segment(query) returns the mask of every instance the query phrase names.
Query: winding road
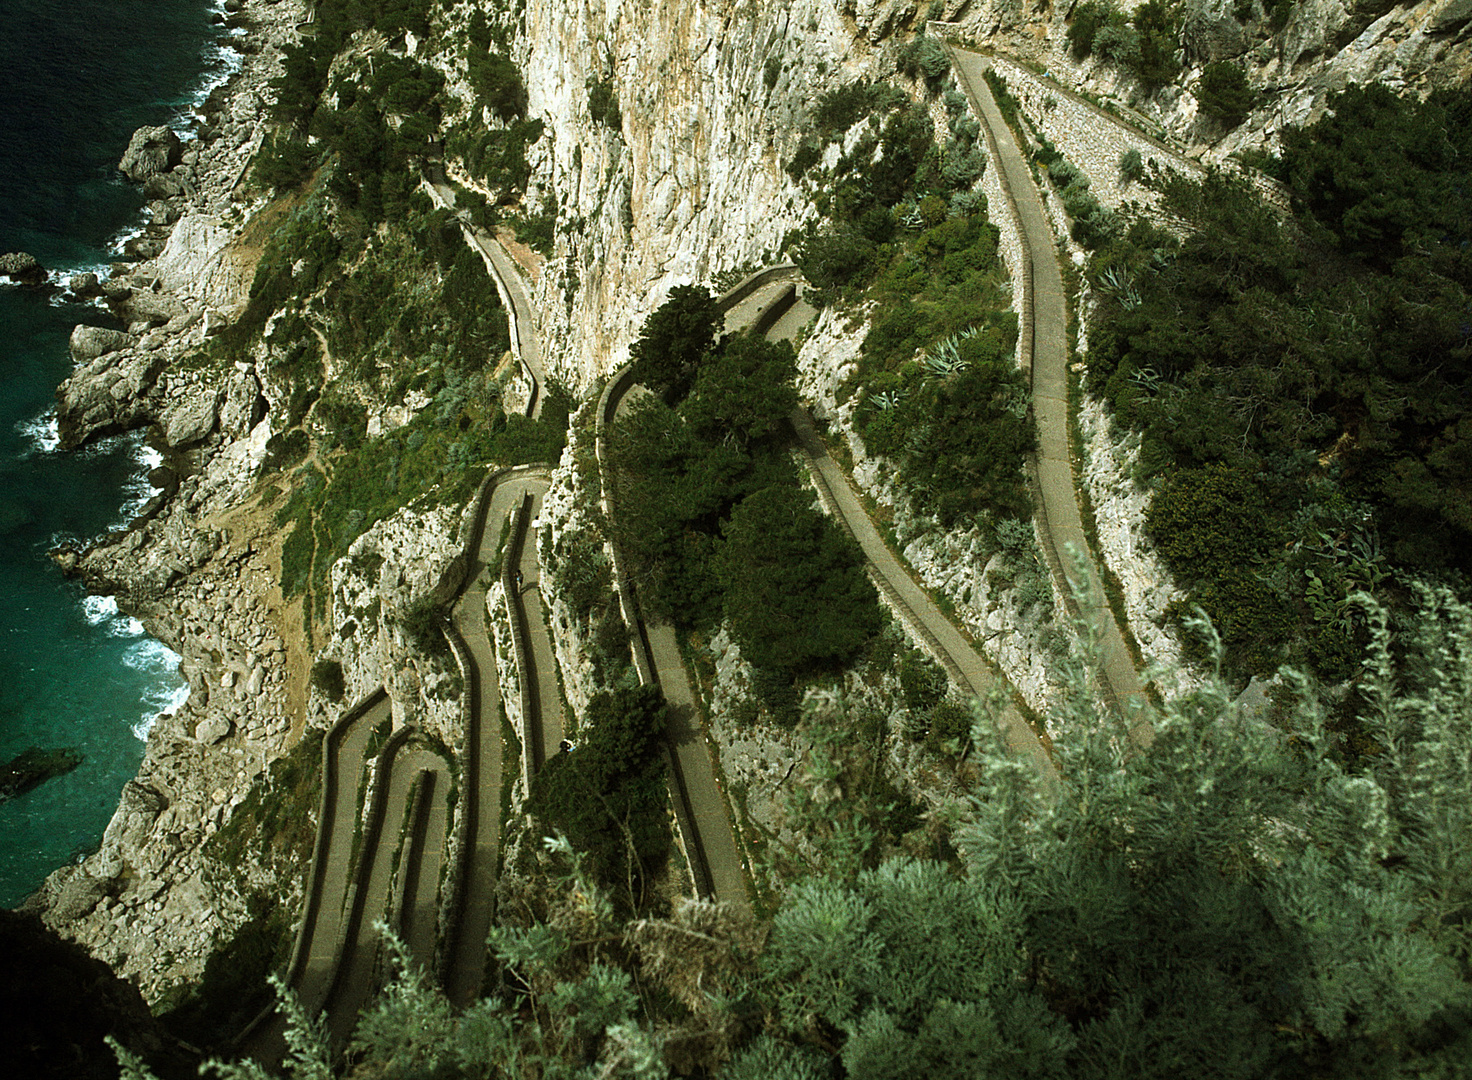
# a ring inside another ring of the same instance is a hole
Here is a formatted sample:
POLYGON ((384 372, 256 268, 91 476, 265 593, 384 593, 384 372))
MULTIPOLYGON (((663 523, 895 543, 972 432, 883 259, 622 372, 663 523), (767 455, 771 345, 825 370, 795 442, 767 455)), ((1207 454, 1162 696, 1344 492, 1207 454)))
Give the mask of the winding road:
MULTIPOLYGON (((1021 325, 1018 346, 1026 369, 1030 372, 1039 446, 1034 463, 1035 501, 1046 560, 1057 584, 1076 616, 1080 614, 1073 596, 1105 596, 1079 511, 1069 439, 1069 392, 1066 296, 1057 259, 1054 236, 1033 176, 985 81, 986 57, 948 46, 959 81, 984 125, 992 164, 998 169, 1023 241, 1025 295, 1021 298, 1021 325)), ((1130 738, 1137 748, 1149 745, 1153 734, 1148 718, 1148 700, 1122 633, 1108 605, 1100 601, 1089 614, 1095 625, 1101 688, 1117 704, 1130 726, 1130 738)))
MULTIPOLYGON (((363 814, 365 766, 375 731, 386 731, 392 722, 391 702, 381 687, 345 714, 324 738, 322 796, 304 911, 285 978, 311 1016, 322 1011, 333 1047, 342 1047, 382 976, 377 919, 393 925, 415 962, 441 976, 451 1001, 464 1005, 475 999, 481 987, 499 861, 503 771, 502 704, 494 650, 486 623, 487 571, 498 555, 504 526, 510 525, 502 576, 522 683, 524 743, 536 747, 537 762, 557 747, 565 727, 556 664, 542 600, 536 544, 527 537, 549 482, 547 464, 497 470, 483 484, 467 541, 465 582, 443 630, 465 675, 465 744, 457 791, 450 763, 411 726, 393 733, 377 756, 373 797, 363 814), (454 797, 461 801, 459 867, 445 864, 454 797), (446 944, 437 964, 435 951, 442 936, 446 944)), ((509 314, 513 349, 533 383, 525 411, 534 418, 540 413, 544 383, 535 319, 524 287, 504 249, 460 215, 466 240, 481 253, 509 314)), ((257 1019, 236 1044, 262 1062, 280 1061, 284 1052, 284 1021, 272 1011, 257 1019)), ((436 201, 453 208, 453 192, 425 183, 436 201)))

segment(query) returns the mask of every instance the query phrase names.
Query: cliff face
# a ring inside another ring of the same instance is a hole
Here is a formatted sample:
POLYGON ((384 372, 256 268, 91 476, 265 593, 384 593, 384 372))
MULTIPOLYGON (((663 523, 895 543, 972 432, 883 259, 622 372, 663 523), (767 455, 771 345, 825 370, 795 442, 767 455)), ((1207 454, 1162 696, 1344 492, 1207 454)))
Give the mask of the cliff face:
POLYGON ((736 2, 585 5, 564 0, 533 0, 527 5, 524 69, 532 114, 546 117, 547 132, 532 151, 537 183, 558 203, 565 228, 537 292, 551 373, 580 388, 620 366, 642 321, 675 284, 710 281, 724 272, 761 265, 774 257, 786 232, 806 220, 805 201, 782 169, 798 144, 804 110, 823 90, 883 72, 882 56, 866 41, 864 26, 824 0, 775 6, 736 2), (622 123, 617 132, 592 119, 587 104, 589 81, 611 81, 621 107, 622 123))
MULTIPOLYGON (((300 899, 288 865, 247 867, 235 883, 213 876, 204 846, 229 822, 262 770, 340 709, 310 689, 306 675, 315 657, 341 662, 350 700, 388 682, 398 720, 419 719, 455 745, 453 681, 422 660, 387 616, 433 591, 455 554, 459 520, 454 512, 404 513, 366 532, 331 573, 335 626, 312 647, 301 635, 301 609, 281 596, 280 536, 257 489, 267 439, 284 428, 285 400, 263 364, 215 372, 191 369, 190 357, 220 320, 240 312, 260 249, 264 200, 242 205, 231 197, 258 141, 279 50, 300 15, 293 3, 247 0, 259 50, 225 104, 213 139, 193 150, 198 191, 157 257, 134 277, 180 305, 138 328, 133 346, 96 358, 100 373, 152 372, 128 423, 158 419, 186 459, 185 477, 151 524, 72 563, 98 588, 119 592, 124 605, 183 656, 194 693, 183 712, 156 725, 140 780, 129 786, 99 854, 54 876, 40 902, 49 920, 158 997, 170 983, 197 977, 210 951, 246 917, 245 889, 268 890, 290 911, 300 899)), ((534 296, 549 375, 583 393, 622 364, 642 322, 674 285, 728 280, 777 258, 785 234, 807 221, 812 207, 784 170, 800 141, 807 108, 827 89, 893 73, 893 35, 927 14, 913 2, 802 0, 781 7, 742 2, 529 0, 511 47, 544 136, 530 148, 529 204, 550 204, 559 215, 554 250, 537 279, 534 296), (589 99, 594 84, 613 91, 620 122, 594 118, 589 99)), ((1333 89, 1374 76, 1408 88, 1465 84, 1471 47, 1468 0, 1433 0, 1395 8, 1383 0, 1305 0, 1276 34, 1257 16, 1238 24, 1230 0, 1191 0, 1183 36, 1188 63, 1241 57, 1266 103, 1224 140, 1200 124, 1189 92, 1169 89, 1137 105, 1147 116, 1212 159, 1269 140, 1280 125, 1310 118, 1333 89)), ((1024 17, 1010 0, 948 0, 943 11, 960 36, 1035 60, 1073 87, 1132 96, 1128 81, 1094 61, 1078 66, 1065 54, 1066 7, 1024 17)), ((936 587, 950 591, 980 638, 999 638, 1011 674, 1043 691, 1044 662, 1016 633, 1016 612, 969 603, 987 577, 966 540, 932 534, 910 552, 936 587)), ((802 350, 804 391, 836 413, 835 389, 864 332, 829 310, 802 350)), ((1163 608, 1170 590, 1148 573, 1137 588, 1143 608, 1163 608)), ((575 496, 548 498, 558 528, 576 531, 575 496)), ((859 460, 859 481, 892 500, 882 469, 859 460)), ((428 398, 369 407, 370 418, 382 418, 428 405, 428 398)), ((429 47, 418 54, 456 80, 460 62, 429 47)), ((1127 472, 1124 461, 1099 482, 1098 498, 1127 472)), ((575 705, 589 692, 576 672, 566 680, 575 705)), ((574 450, 563 461, 569 491, 577 487, 574 450)), ((1136 559, 1128 530, 1115 546, 1136 559)))

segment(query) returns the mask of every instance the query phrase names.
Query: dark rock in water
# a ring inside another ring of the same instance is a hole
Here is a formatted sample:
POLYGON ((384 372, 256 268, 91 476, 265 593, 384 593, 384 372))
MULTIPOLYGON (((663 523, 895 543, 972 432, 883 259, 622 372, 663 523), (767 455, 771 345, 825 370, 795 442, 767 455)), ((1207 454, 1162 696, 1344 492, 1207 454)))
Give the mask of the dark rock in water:
POLYGON ((68 287, 73 294, 79 298, 87 299, 104 295, 97 274, 88 272, 69 276, 68 287))
MULTIPOLYGON (((125 281, 114 279, 109 279, 101 283, 100 287, 102 293, 110 303, 118 303, 128 299, 133 294, 133 287, 125 281)), ((125 264, 122 269, 126 269, 125 264)))
POLYGON ((241 0, 225 0, 223 7, 225 12, 229 14, 235 14, 240 12, 243 7, 241 0))
POLYGON ((140 127, 135 131, 118 167, 132 181, 144 181, 156 175, 167 172, 179 164, 182 158, 183 146, 177 134, 166 126, 140 127))
POLYGON ((39 262, 30 254, 22 252, 14 252, 0 255, 0 276, 7 276, 16 281, 26 284, 39 284, 45 281, 46 272, 39 262))
POLYGON ((25 794, 49 780, 72 771, 82 763, 84 756, 72 748, 61 748, 48 750, 33 747, 27 749, 0 768, 0 802, 25 794))

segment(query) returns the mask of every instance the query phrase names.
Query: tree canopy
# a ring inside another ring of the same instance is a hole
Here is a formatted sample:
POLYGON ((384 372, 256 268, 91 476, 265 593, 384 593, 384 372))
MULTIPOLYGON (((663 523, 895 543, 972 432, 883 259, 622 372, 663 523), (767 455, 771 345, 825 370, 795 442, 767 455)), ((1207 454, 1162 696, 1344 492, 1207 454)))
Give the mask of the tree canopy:
POLYGON ((694 285, 682 285, 672 288, 665 302, 648 317, 631 349, 636 379, 672 404, 684 398, 694 380, 696 368, 714 343, 721 320, 721 313, 708 289, 694 285))
POLYGON ((723 586, 725 615, 746 659, 760 667, 789 671, 848 660, 880 629, 882 615, 855 543, 815 507, 812 491, 790 485, 772 485, 751 494, 734 509, 724 531, 725 541, 717 556, 716 574, 723 586))

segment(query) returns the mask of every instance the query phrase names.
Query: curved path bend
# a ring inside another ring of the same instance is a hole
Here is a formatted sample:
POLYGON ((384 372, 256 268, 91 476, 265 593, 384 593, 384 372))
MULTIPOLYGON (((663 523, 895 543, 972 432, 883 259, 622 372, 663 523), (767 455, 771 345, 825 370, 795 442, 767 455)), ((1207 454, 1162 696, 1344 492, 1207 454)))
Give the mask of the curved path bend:
POLYGON ((440 885, 449 823, 450 764, 439 752, 414 742, 418 730, 405 728, 394 734, 380 757, 376 789, 361 833, 361 849, 344 904, 344 936, 334 978, 323 1005, 332 1046, 344 1046, 362 1008, 368 1003, 377 984, 381 939, 373 924, 381 919, 396 929, 418 965, 432 968, 438 918, 440 885))
MULTIPOLYGON (((466 587, 450 613, 455 641, 462 650, 466 684, 466 737, 462 781, 465 819, 462 876, 444 977, 446 993, 455 1004, 465 1005, 476 998, 484 974, 486 939, 494 912, 493 896, 499 864, 501 835, 501 795, 504 773, 501 719, 504 714, 495 652, 487 624, 487 596, 490 569, 500 553, 504 530, 503 584, 514 583, 514 571, 507 566, 513 545, 512 522, 527 496, 547 489, 546 467, 524 466, 500 471, 488 479, 468 549, 466 587)), ((539 663, 534 655, 532 662, 540 671, 550 660, 550 638, 546 639, 547 656, 539 663)), ((536 724, 536 712, 522 712, 536 724)), ((518 626, 513 605, 513 627, 518 626)))
MULTIPOLYGON (((362 778, 372 732, 392 722, 390 702, 382 687, 344 715, 324 737, 322 795, 304 912, 285 977, 310 1016, 324 1010, 333 1045, 342 1046, 377 984, 381 959, 374 921, 384 919, 394 926, 414 959, 428 971, 440 970, 448 996, 461 1005, 473 1000, 481 987, 499 858, 503 769, 502 707, 495 655, 486 624, 486 574, 498 551, 504 523, 513 522, 508 542, 518 556, 504 560, 503 577, 522 683, 523 715, 531 743, 554 752, 564 728, 554 655, 543 609, 536 544, 524 541, 548 485, 548 465, 500 469, 484 483, 467 537, 465 582, 445 631, 465 675, 465 741, 458 797, 462 803, 459 873, 447 873, 445 862, 453 785, 449 765, 440 754, 413 741, 417 728, 396 731, 379 757, 379 785, 364 817, 362 778), (547 723, 540 718, 540 702, 556 703, 547 723), (434 955, 443 928, 446 948, 438 966, 434 955), (456 883, 453 897, 441 896, 444 881, 456 883)), ((460 215, 467 241, 480 252, 508 311, 514 352, 533 382, 526 410, 533 418, 540 412, 544 382, 534 314, 514 263, 499 244, 460 215)), ((271 1009, 240 1035, 238 1046, 262 1061, 279 1061, 284 1051, 284 1021, 271 1009)), ((454 208, 453 190, 425 183, 436 203, 454 208)))
MULTIPOLYGON (((677 635, 669 622, 645 620, 617 544, 614 545, 614 568, 623 619, 630 630, 634 659, 641 683, 658 685, 668 704, 668 764, 677 828, 697 894, 749 911, 750 894, 728 802, 717 777, 716 752, 708 741, 698 699, 679 651, 677 635)), ((792 307, 795 267, 784 264, 754 273, 717 299, 728 331, 752 325, 764 333, 792 307)), ((602 509, 611 518, 615 501, 605 450, 606 431, 632 398, 648 392, 634 382, 628 364, 609 380, 597 412, 597 453, 603 485, 602 509)))
MULTIPOLYGON (((993 167, 997 167, 1023 242, 1024 283, 1018 348, 1030 373, 1039 446, 1035 456, 1035 501, 1045 556, 1058 587, 1077 616, 1074 595, 1104 597, 1096 558, 1091 551, 1078 506, 1069 438, 1069 394, 1066 297, 1056 254, 1054 235, 1031 172, 984 79, 989 62, 977 54, 948 47, 959 81, 983 123, 993 167)), ((1091 614, 1097 637, 1101 688, 1116 703, 1130 727, 1130 740, 1138 747, 1148 746, 1153 734, 1148 718, 1148 702, 1136 668, 1110 607, 1102 601, 1091 614)))
MULTIPOLYGON (((717 779, 714 749, 709 744, 698 698, 682 658, 673 626, 669 622, 645 620, 616 543, 614 565, 622 614, 630 633, 635 663, 642 685, 657 685, 667 702, 667 759, 677 827, 697 895, 750 910, 746 877, 726 798, 717 779)), ((603 480, 603 510, 611 517, 614 501, 604 450, 605 429, 627 404, 630 390, 647 391, 633 383, 627 367, 611 379, 598 413, 598 454, 603 480)))
POLYGON ((467 242, 481 256, 494 283, 508 316, 513 352, 533 382, 533 389, 525 412, 534 419, 539 417, 545 383, 545 373, 540 345, 537 317, 515 261, 497 239, 474 224, 468 212, 458 209, 455 189, 445 182, 425 179, 422 185, 436 205, 454 212, 467 242))

